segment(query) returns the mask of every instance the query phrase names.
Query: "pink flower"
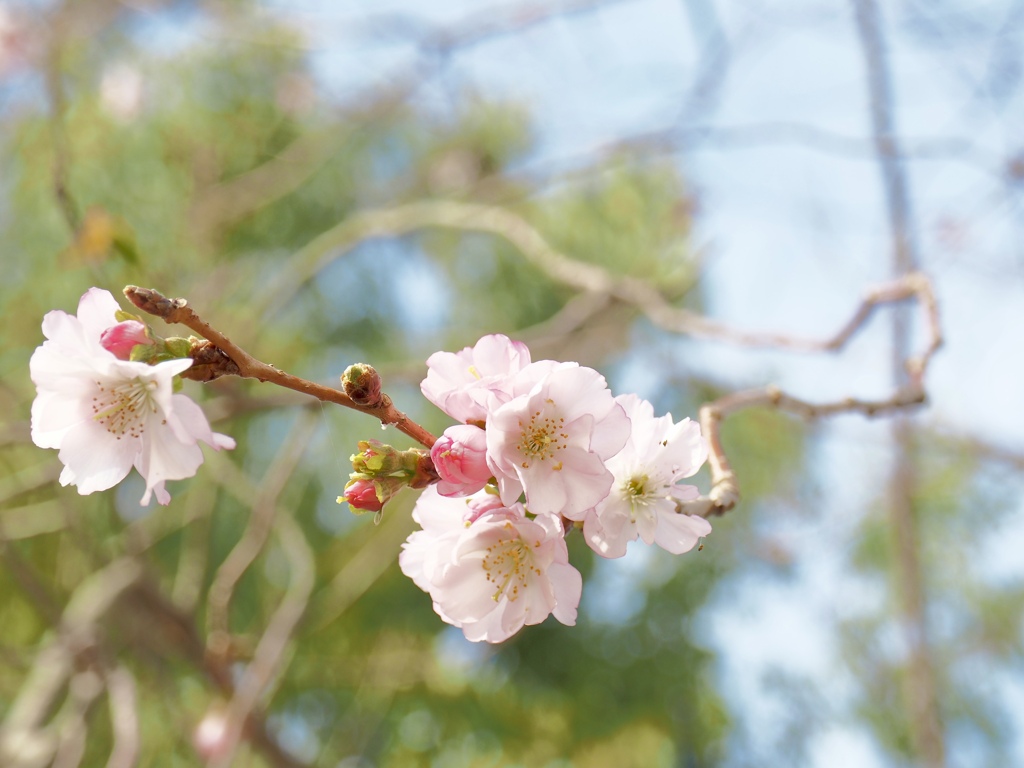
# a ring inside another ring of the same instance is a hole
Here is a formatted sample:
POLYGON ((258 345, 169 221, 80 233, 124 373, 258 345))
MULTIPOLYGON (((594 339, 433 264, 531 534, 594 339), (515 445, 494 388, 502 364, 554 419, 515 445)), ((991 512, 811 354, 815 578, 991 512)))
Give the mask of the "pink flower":
POLYGON ((503 335, 489 335, 481 338, 473 348, 467 347, 457 353, 436 352, 427 359, 428 372, 420 387, 425 397, 454 419, 464 423, 474 422, 483 423, 489 411, 511 398, 505 389, 509 377, 531 363, 529 350, 522 342, 514 341, 503 335))
POLYGON ((652 405, 633 394, 616 398, 632 422, 631 438, 621 452, 606 463, 614 478, 610 492, 596 507, 581 514, 566 514, 570 518, 584 521, 584 535, 591 548, 604 557, 620 557, 625 553, 628 542, 641 538, 646 544, 656 544, 676 555, 688 551, 712 530, 707 519, 678 513, 676 502, 696 498, 699 494, 694 486, 677 484, 679 480, 694 475, 706 459, 707 450, 698 424, 688 419, 674 424, 670 415, 654 418, 652 405))
POLYGON ((428 489, 419 498, 414 516, 425 528, 409 536, 399 560, 402 571, 431 596, 435 610, 444 621, 461 628, 469 641, 502 642, 524 626, 538 624, 551 615, 564 624, 574 625, 583 582, 580 573, 568 563, 568 554, 560 521, 550 516, 527 519, 522 505, 495 508, 470 523, 463 521, 464 500, 447 499, 428 489))
POLYGON ((82 495, 107 489, 121 481, 134 466, 147 482, 141 504, 147 505, 153 492, 162 505, 171 499, 164 482, 193 476, 203 460, 199 440, 217 449, 235 447, 232 438, 212 432, 202 410, 186 396, 173 393, 173 378, 191 365, 191 359, 171 360, 154 365, 120 360, 100 344, 103 331, 115 324, 116 303, 110 293, 93 288, 81 298, 77 317, 58 310, 47 313, 43 321, 44 343, 31 355, 30 372, 38 392, 32 406, 31 437, 37 446, 57 449, 65 466, 60 478, 61 485, 76 485, 82 495))
POLYGON ((150 344, 154 342, 147 336, 145 326, 138 321, 127 320, 105 329, 100 336, 100 342, 102 346, 120 360, 129 360, 135 346, 141 344, 150 344))
POLYGON ((441 482, 437 486, 439 493, 445 497, 468 496, 481 490, 489 481, 492 474, 486 460, 486 435, 484 430, 472 425, 457 425, 447 429, 431 449, 431 458, 441 478, 441 482))
POLYGON ((379 498, 376 487, 372 481, 367 479, 358 479, 353 481, 346 487, 344 496, 340 497, 339 501, 346 501, 354 509, 377 512, 383 508, 383 501, 379 498))
POLYGON ((604 463, 621 449, 629 437, 630 423, 622 407, 615 402, 602 376, 592 369, 567 363, 556 367, 532 386, 528 394, 520 395, 496 410, 487 421, 488 462, 496 478, 503 503, 512 504, 525 492, 527 508, 534 514, 579 515, 607 497, 613 478, 604 463))
POLYGON ((192 744, 197 753, 203 760, 210 761, 224 757, 229 750, 230 743, 228 738, 229 722, 226 713, 216 709, 210 709, 198 724, 192 734, 192 744))
POLYGON ((463 515, 463 519, 467 524, 471 524, 485 514, 496 510, 503 507, 501 500, 495 493, 489 491, 484 493, 477 493, 465 500, 467 508, 463 515))

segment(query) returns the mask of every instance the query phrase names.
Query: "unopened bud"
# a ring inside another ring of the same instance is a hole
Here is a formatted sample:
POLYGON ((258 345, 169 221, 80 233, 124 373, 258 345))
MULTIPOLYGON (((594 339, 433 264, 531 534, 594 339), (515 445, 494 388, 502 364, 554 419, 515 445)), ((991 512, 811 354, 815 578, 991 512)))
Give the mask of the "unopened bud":
POLYGON ((193 747, 199 756, 205 760, 213 760, 224 756, 227 752, 229 747, 228 732, 228 721, 224 712, 217 710, 210 710, 198 724, 192 736, 193 747))
POLYGON ((132 351, 136 345, 151 345, 155 342, 148 336, 146 327, 143 323, 133 320, 126 320, 108 328, 101 333, 100 342, 105 349, 115 355, 118 359, 127 361, 131 359, 132 351))
POLYGON ((347 502, 354 512, 377 511, 404 487, 423 488, 437 480, 437 475, 429 455, 424 451, 416 449, 400 450, 372 439, 358 442, 360 452, 351 456, 354 471, 345 487, 345 494, 338 497, 338 503, 347 502))
POLYGON ((341 380, 344 391, 357 405, 371 407, 379 405, 382 399, 381 388, 381 379, 375 368, 366 364, 360 363, 349 366, 342 375, 341 380))
POLYGON ((387 498, 383 498, 384 489, 380 483, 364 478, 352 479, 346 486, 345 494, 337 499, 338 503, 347 502, 350 508, 357 513, 369 511, 379 512, 387 498))
POLYGON ((359 453, 350 456, 355 472, 361 475, 372 477, 393 473, 404 468, 402 452, 391 446, 374 439, 358 441, 359 453))
POLYGON ((431 458, 440 480, 437 489, 442 496, 459 497, 472 495, 486 486, 493 474, 486 461, 487 448, 485 431, 473 425, 458 425, 448 428, 432 447, 431 458))

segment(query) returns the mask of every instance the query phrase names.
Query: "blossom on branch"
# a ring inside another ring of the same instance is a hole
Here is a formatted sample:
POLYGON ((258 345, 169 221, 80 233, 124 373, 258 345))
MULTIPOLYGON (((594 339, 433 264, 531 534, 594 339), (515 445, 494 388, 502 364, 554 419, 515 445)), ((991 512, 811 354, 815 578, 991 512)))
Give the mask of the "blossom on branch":
POLYGON ((534 514, 578 515, 592 508, 608 494, 614 477, 604 464, 624 446, 630 434, 630 423, 623 409, 613 398, 604 379, 597 371, 571 363, 560 365, 546 374, 524 395, 519 396, 497 409, 487 420, 487 448, 488 462, 495 474, 502 501, 511 505, 525 492, 527 508, 534 514))
POLYGON ((132 352, 137 345, 152 345, 153 341, 147 336, 145 324, 134 320, 126 320, 103 331, 100 338, 101 345, 121 360, 130 360, 132 352))
POLYGON ((75 485, 83 495, 111 488, 123 479, 134 465, 147 483, 141 503, 146 506, 154 493, 162 505, 171 501, 164 482, 193 476, 203 461, 200 440, 217 449, 235 447, 232 438, 213 432, 200 408, 187 396, 173 393, 173 378, 191 365, 191 359, 167 360, 153 365, 121 359, 103 345, 104 332, 118 325, 115 315, 119 307, 109 292, 94 288, 81 297, 77 317, 58 310, 47 313, 41 326, 47 339, 30 358, 30 374, 38 392, 32 406, 31 436, 36 446, 58 449, 64 468, 60 477, 61 485, 75 485))
POLYGON ((693 548, 701 538, 711 533, 711 525, 705 518, 677 513, 676 502, 696 499, 700 493, 694 486, 677 484, 679 480, 694 475, 706 459, 707 449, 698 424, 688 419, 673 424, 671 415, 655 417, 650 403, 633 394, 615 398, 629 416, 631 424, 630 438, 623 450, 608 461, 607 466, 614 478, 609 494, 592 509, 583 514, 565 513, 568 518, 584 521, 584 535, 591 548, 604 557, 615 558, 625 554, 627 543, 639 537, 647 544, 656 544, 674 554, 680 554, 693 548))
POLYGON ((483 489, 491 479, 492 473, 486 461, 486 434, 484 430, 472 425, 457 425, 447 429, 431 449, 431 458, 441 478, 438 488, 439 493, 444 496, 469 496, 483 489))
POLYGON ((466 521, 467 501, 444 498, 429 488, 418 499, 413 515, 424 529, 409 536, 398 561, 404 573, 431 595, 436 613, 446 622, 460 628, 470 641, 503 642, 525 626, 539 623, 551 615, 567 626, 575 624, 582 585, 581 574, 569 564, 562 525, 554 516, 539 516, 531 521, 520 503, 508 507, 492 506, 470 522, 466 521))
POLYGON ((427 377, 420 386, 426 396, 452 417, 468 423, 450 427, 434 444, 430 457, 441 481, 420 496, 412 516, 423 527, 408 538, 399 559, 402 571, 431 596, 435 612, 448 623, 461 628, 468 639, 498 642, 552 614, 566 625, 574 625, 582 585, 580 573, 569 564, 565 538, 568 521, 570 531, 581 528, 588 545, 599 555, 610 558, 624 555, 629 542, 638 538, 677 554, 691 550, 712 528, 705 519, 678 513, 678 502, 698 497, 697 489, 678 482, 696 473, 708 454, 698 425, 687 419, 675 424, 670 415, 655 418, 652 405, 634 395, 613 397, 602 375, 575 362, 532 361, 525 347, 502 336, 488 336, 458 353, 436 353, 429 358, 427 377))
POLYGON ((514 341, 505 336, 496 334, 482 337, 473 348, 467 347, 457 353, 436 352, 427 359, 428 374, 421 384, 421 390, 425 397, 454 419, 461 422, 483 424, 490 410, 511 399, 508 389, 510 377, 532 363, 529 351, 523 342, 514 341))

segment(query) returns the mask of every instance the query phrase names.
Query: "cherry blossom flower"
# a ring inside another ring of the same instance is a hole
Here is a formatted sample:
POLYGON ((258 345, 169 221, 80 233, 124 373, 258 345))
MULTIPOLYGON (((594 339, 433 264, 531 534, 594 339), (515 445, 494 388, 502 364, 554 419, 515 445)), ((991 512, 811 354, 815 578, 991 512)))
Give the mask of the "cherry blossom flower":
POLYGON ((471 522, 465 520, 466 500, 448 499, 428 488, 418 500, 413 516, 424 528, 409 536, 399 560, 402 571, 431 596, 435 610, 444 621, 461 628, 468 640, 496 643, 506 640, 525 626, 538 624, 551 615, 564 624, 574 626, 582 587, 582 576, 569 563, 561 522, 552 516, 542 516, 530 521, 520 503, 509 507, 492 507, 471 522))
MULTIPOLYGON (((486 422, 488 462, 495 475, 503 504, 513 504, 525 491, 527 508, 534 514, 578 515, 593 507, 608 495, 614 477, 604 464, 625 445, 630 433, 630 423, 623 409, 613 398, 603 377, 592 369, 565 362, 549 371, 525 394, 519 395, 493 412, 486 422)), ((532 376, 533 372, 527 368, 522 374, 532 376)), ((515 393, 518 387, 514 381, 510 388, 515 393)))
POLYGON ((431 449, 431 458, 441 480, 437 487, 440 494, 444 496, 456 497, 469 496, 483 489, 493 475, 486 462, 486 435, 483 429, 470 425, 457 425, 447 429, 431 449))
POLYGON ((652 404, 633 395, 616 397, 633 424, 630 438, 623 450, 606 463, 614 478, 609 494, 592 509, 580 514, 574 510, 565 516, 584 521, 584 535, 589 545, 600 555, 611 558, 625 555, 627 544, 638 537, 648 544, 656 544, 676 555, 693 549, 701 537, 711 533, 711 525, 705 518, 677 513, 676 502, 694 499, 700 494, 694 486, 676 484, 678 480, 694 475, 706 459, 707 450, 698 425, 689 419, 674 424, 671 415, 654 417, 652 404))
POLYGON ((490 410, 511 399, 506 389, 509 377, 532 363, 527 345, 496 334, 482 337, 473 348, 467 347, 457 353, 439 352, 433 354, 427 359, 428 374, 421 384, 421 390, 425 397, 454 419, 461 422, 483 424, 490 410))
POLYGON ((100 343, 104 331, 116 324, 117 304, 108 292, 93 288, 81 298, 77 317, 58 310, 47 313, 43 321, 44 343, 31 355, 30 372, 38 392, 32 406, 31 437, 39 447, 58 449, 64 468, 60 477, 61 485, 76 485, 81 495, 108 489, 122 480, 134 466, 147 482, 141 504, 147 505, 153 493, 162 505, 171 499, 164 482, 193 476, 203 460, 199 440, 217 449, 235 447, 232 438, 212 432, 202 410, 186 396, 173 393, 173 378, 192 365, 189 359, 170 360, 154 365, 120 360, 100 343))

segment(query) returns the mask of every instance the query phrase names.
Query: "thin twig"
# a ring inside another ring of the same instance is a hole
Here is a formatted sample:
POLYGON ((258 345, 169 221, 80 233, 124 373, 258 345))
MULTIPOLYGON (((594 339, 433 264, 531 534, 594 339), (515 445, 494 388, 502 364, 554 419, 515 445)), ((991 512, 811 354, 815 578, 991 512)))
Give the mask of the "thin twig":
POLYGON ((882 304, 900 302, 913 298, 919 305, 928 334, 928 340, 923 350, 906 361, 907 380, 888 399, 864 400, 851 397, 827 403, 813 403, 793 397, 773 386, 729 394, 700 408, 700 420, 702 433, 708 442, 712 486, 707 496, 679 504, 681 512, 707 517, 722 514, 733 508, 739 500, 738 483, 720 439, 720 423, 726 416, 750 407, 772 407, 810 420, 843 413, 860 413, 869 417, 908 409, 925 402, 924 377, 933 356, 942 345, 943 341, 937 302, 929 279, 922 273, 911 273, 899 279, 869 291, 849 323, 822 348, 837 349, 845 345, 867 321, 876 307, 882 304))
POLYGON ((252 661, 246 668, 236 687, 235 694, 227 709, 226 745, 221 757, 214 762, 214 766, 226 768, 231 764, 244 724, 261 698, 267 695, 272 683, 280 675, 284 665, 283 656, 292 639, 293 632, 306 609, 315 581, 314 555, 297 523, 290 516, 284 515, 277 518, 275 526, 280 542, 291 567, 291 580, 284 598, 274 613, 255 650, 252 661))
MULTIPOLYGON (((888 486, 888 506, 895 563, 895 581, 900 603, 900 623, 909 651, 903 692, 907 702, 910 737, 914 757, 928 768, 944 768, 947 762, 935 669, 929 646, 924 572, 919 545, 914 496, 917 483, 913 427, 907 420, 898 419, 893 423, 894 459, 888 486)), ((892 246, 892 272, 897 278, 919 269, 909 184, 901 156, 900 142, 895 123, 893 88, 879 9, 874 0, 851 0, 866 70, 876 160, 880 171, 892 246)), ((892 367, 897 387, 913 386, 914 369, 905 362, 910 356, 911 333, 908 313, 896 310, 892 317, 892 367)))
POLYGON ((215 574, 207 596, 208 645, 210 652, 226 658, 230 647, 229 618, 228 613, 231 599, 238 582, 262 550, 272 527, 280 495, 301 459, 316 421, 316 416, 307 410, 297 420, 289 436, 250 502, 252 510, 248 523, 240 539, 215 574))
POLYGON ((71 194, 69 184, 70 155, 67 132, 64 123, 66 104, 63 83, 63 68, 61 59, 63 51, 65 20, 63 6, 55 14, 52 26, 45 72, 46 93, 49 100, 50 112, 49 123, 54 155, 53 164, 53 191, 59 209, 72 235, 77 235, 81 222, 80 211, 71 194))
POLYGON ((698 338, 712 339, 743 346, 780 348, 800 352, 833 352, 843 348, 874 306, 919 297, 927 301, 932 287, 926 277, 908 278, 880 288, 865 298, 854 317, 836 334, 826 339, 802 338, 788 335, 740 330, 692 311, 672 305, 649 280, 613 273, 597 265, 574 259, 554 248, 535 227, 519 214, 504 208, 445 200, 429 200, 388 208, 363 210, 319 236, 290 258, 284 285, 275 284, 274 302, 277 307, 286 304, 308 280, 363 241, 380 237, 397 237, 427 228, 445 228, 489 233, 507 240, 516 247, 528 262, 554 280, 582 292, 608 296, 633 306, 661 329, 698 338))
MULTIPOLYGON (((234 673, 232 663, 222 658, 207 653, 192 616, 181 611, 149 580, 142 580, 135 588, 139 611, 148 612, 159 629, 159 635, 162 641, 173 644, 190 662, 201 670, 222 696, 230 700, 235 694, 234 673)), ((263 713, 259 708, 254 708, 249 714, 244 730, 244 735, 270 765, 276 768, 301 768, 301 764, 284 750, 268 730, 263 713)))
POLYGON ((134 678, 127 668, 119 664, 106 673, 105 680, 107 687, 111 726, 113 737, 113 746, 106 768, 134 768, 138 763, 140 746, 137 698, 137 686, 134 678))
POLYGON ((112 563, 83 582, 73 594, 57 624, 57 635, 38 655, 32 669, 7 712, 0 730, 0 761, 5 766, 36 765, 39 756, 46 756, 57 764, 75 764, 84 743, 85 712, 102 690, 102 682, 91 668, 100 662, 96 644, 102 641, 99 629, 102 620, 142 575, 138 563, 123 559, 112 563), (69 684, 71 692, 64 712, 58 714, 54 721, 56 728, 48 727, 47 719, 69 684), (76 676, 76 663, 84 667, 76 676))
POLYGON ((763 388, 732 393, 701 407, 699 414, 701 431, 707 442, 709 451, 708 460, 711 473, 711 489, 707 495, 678 505, 682 513, 708 517, 723 514, 735 507, 740 498, 738 483, 721 441, 720 424, 727 416, 752 407, 768 407, 797 415, 809 420, 845 413, 858 413, 871 417, 908 409, 926 402, 926 393, 922 388, 910 387, 899 390, 891 398, 880 400, 864 400, 851 397, 829 403, 812 403, 784 393, 774 385, 763 388))
POLYGON ((337 404, 377 418, 384 425, 394 424, 397 429, 428 448, 437 440, 433 435, 394 406, 389 396, 383 394, 379 405, 367 406, 356 404, 345 392, 288 374, 251 356, 201 318, 182 298, 168 299, 155 290, 126 285, 123 293, 139 309, 162 318, 168 323, 180 323, 201 335, 229 359, 234 368, 230 373, 271 383, 309 395, 323 401, 337 404))

